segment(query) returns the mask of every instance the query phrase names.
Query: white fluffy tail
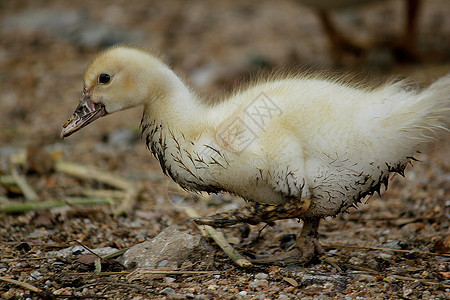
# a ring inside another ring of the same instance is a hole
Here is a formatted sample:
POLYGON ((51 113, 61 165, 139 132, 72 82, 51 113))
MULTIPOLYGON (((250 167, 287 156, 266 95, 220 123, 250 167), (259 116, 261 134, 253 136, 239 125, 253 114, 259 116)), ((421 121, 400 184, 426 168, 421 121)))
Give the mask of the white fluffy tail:
POLYGON ((390 137, 391 146, 399 147, 396 149, 407 155, 412 155, 424 145, 436 139, 443 138, 444 134, 450 131, 450 73, 444 77, 438 80, 425 89, 419 92, 402 90, 397 93, 393 96, 391 109, 386 116, 381 122, 381 129, 386 135, 390 137))

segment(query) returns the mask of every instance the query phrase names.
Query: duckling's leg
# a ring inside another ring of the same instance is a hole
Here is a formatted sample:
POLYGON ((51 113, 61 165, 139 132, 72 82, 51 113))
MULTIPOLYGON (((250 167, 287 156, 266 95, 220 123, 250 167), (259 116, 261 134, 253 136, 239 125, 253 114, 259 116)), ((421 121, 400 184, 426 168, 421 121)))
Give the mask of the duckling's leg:
POLYGON ((298 217, 302 214, 309 208, 311 201, 309 198, 303 198, 300 200, 294 199, 281 204, 274 205, 259 203, 248 204, 241 208, 234 210, 216 214, 211 216, 194 219, 194 222, 201 225, 209 225, 215 227, 226 227, 241 223, 245 223, 255 225, 264 222, 272 225, 274 221, 282 219, 289 219, 298 217))
POLYGON ((284 266, 291 264, 307 264, 313 259, 325 253, 318 241, 317 231, 319 226, 320 218, 311 218, 309 219, 305 219, 302 229, 297 239, 293 249, 281 254, 269 257, 256 259, 252 260, 253 263, 260 264, 271 264, 284 266))
MULTIPOLYGON (((212 216, 193 219, 197 224, 204 225, 209 225, 215 227, 226 227, 241 223, 256 224, 263 222, 270 224, 277 220, 294 218, 299 217, 309 208, 311 201, 309 198, 305 198, 300 201, 289 201, 285 203, 277 205, 272 205, 257 203, 251 204, 235 210, 217 214, 212 216)), ((305 264, 309 262, 314 258, 319 256, 324 252, 318 241, 317 232, 320 220, 319 218, 304 219, 304 223, 293 249, 279 255, 252 260, 257 264, 273 264, 277 265, 300 264, 305 264)))

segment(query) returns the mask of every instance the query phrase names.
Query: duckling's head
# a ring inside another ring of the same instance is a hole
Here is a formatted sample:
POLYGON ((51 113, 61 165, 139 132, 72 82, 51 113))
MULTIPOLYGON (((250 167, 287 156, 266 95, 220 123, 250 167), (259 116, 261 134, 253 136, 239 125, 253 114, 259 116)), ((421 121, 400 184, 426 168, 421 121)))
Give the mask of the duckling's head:
POLYGON ((110 48, 96 56, 86 69, 83 79, 84 85, 82 96, 76 109, 71 118, 64 125, 60 136, 63 138, 68 136, 101 117, 112 113, 142 104, 154 95, 161 94, 161 84, 155 74, 161 73, 168 67, 154 56, 143 50, 131 47, 123 46, 110 48))

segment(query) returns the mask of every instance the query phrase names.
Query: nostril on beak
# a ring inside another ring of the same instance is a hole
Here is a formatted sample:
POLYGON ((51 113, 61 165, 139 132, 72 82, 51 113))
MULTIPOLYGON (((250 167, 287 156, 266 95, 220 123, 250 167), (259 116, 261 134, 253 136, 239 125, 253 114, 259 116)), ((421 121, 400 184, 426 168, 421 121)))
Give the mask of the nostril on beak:
POLYGON ((72 119, 68 119, 63 126, 63 128, 65 128, 71 123, 72 119))

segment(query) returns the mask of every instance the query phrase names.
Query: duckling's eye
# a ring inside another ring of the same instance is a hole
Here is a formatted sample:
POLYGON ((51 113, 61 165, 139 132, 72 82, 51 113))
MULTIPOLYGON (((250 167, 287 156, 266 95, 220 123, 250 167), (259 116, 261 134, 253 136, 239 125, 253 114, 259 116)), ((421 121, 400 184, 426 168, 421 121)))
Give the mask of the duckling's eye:
POLYGON ((106 74, 100 74, 98 78, 98 82, 101 84, 107 84, 109 83, 111 79, 110 75, 106 74))

